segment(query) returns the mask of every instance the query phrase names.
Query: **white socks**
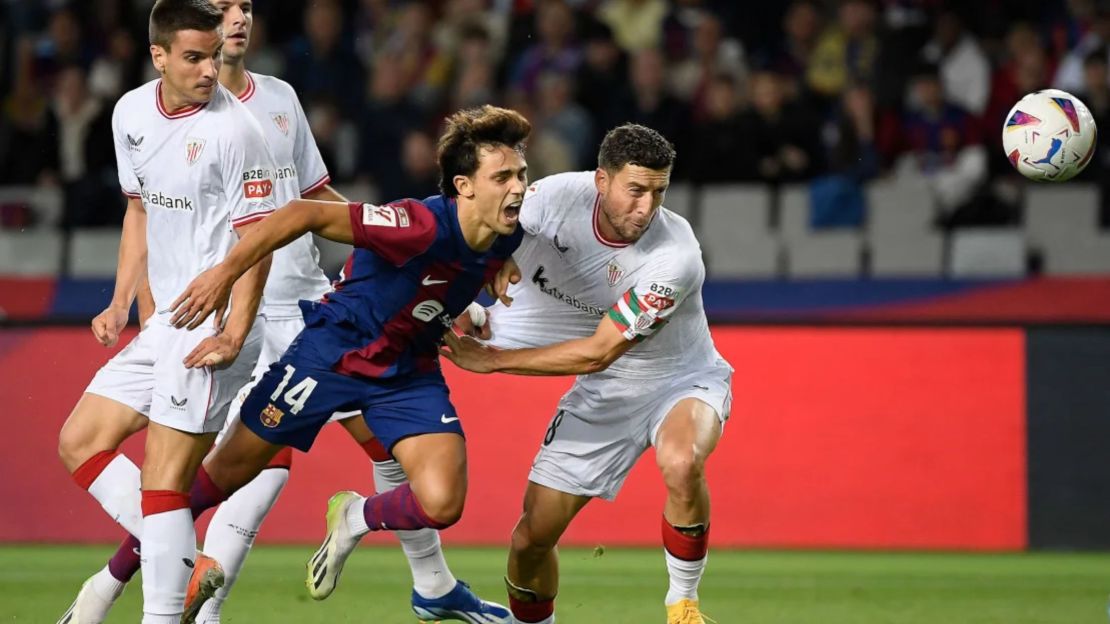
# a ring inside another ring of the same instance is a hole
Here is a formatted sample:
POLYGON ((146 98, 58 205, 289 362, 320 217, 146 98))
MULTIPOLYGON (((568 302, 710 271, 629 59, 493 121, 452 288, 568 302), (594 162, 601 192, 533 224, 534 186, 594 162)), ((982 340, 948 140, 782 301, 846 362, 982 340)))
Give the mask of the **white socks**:
POLYGON ((669 578, 669 587, 665 599, 665 604, 670 605, 682 599, 698 600, 697 589, 706 566, 707 557, 694 561, 688 561, 675 557, 664 549, 669 578))
POLYGON ((91 578, 91 588, 99 598, 108 602, 114 602, 122 593, 125 587, 125 583, 118 580, 112 575, 107 564, 91 578))
POLYGON ((161 624, 165 622, 177 622, 183 612, 186 587, 192 572, 196 556, 196 540, 193 519, 189 508, 179 508, 149 515, 143 518, 141 539, 142 545, 141 556, 143 584, 144 624, 161 624), (174 620, 163 619, 167 617, 178 618, 174 620))
MULTIPOLYGON (((450 592, 457 583, 444 558, 438 531, 429 528, 412 531, 393 531, 401 544, 411 569, 415 592, 426 598, 438 598, 450 592)), ((386 462, 374 462, 373 468, 376 491, 380 493, 394 489, 407 481, 404 471, 394 459, 386 462)), ((361 523, 365 527, 365 520, 361 515, 362 509, 359 505, 361 523)))
POLYGON ((89 486, 88 491, 100 504, 112 519, 118 523, 132 535, 138 536, 142 526, 140 470, 132 461, 122 454, 117 454, 106 466, 89 486))
POLYGON ((220 563, 225 573, 225 583, 203 606, 197 618, 198 623, 215 624, 219 622, 222 605, 240 572, 261 524, 273 506, 289 478, 289 470, 281 468, 272 468, 264 470, 217 508, 205 536, 203 552, 220 563))

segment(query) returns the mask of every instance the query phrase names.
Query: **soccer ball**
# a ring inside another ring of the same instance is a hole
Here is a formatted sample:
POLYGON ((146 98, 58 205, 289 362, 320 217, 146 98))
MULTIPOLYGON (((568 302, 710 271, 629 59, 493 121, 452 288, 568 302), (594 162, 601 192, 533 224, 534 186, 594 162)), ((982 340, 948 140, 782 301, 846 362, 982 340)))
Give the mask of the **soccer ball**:
POLYGON ((1009 112, 1002 131, 1002 143, 1008 159, 1018 172, 1030 179, 1040 181, 1063 182, 1079 174, 1091 160, 1097 145, 1097 130, 1095 122, 1087 107, 1075 96, 1057 89, 1047 89, 1025 95, 1009 112))

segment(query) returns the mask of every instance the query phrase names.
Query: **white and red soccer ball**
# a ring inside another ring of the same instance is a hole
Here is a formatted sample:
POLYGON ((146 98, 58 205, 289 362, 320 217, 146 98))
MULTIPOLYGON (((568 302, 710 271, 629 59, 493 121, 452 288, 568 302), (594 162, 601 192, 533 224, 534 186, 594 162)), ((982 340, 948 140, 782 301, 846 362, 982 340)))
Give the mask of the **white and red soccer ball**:
POLYGON ((1036 181, 1063 182, 1079 174, 1092 159, 1097 143, 1097 129, 1094 119, 1085 104, 1073 95, 1057 89, 1047 89, 1028 94, 1018 101, 1008 114, 1002 132, 1003 147, 1010 162, 1023 176, 1036 181))

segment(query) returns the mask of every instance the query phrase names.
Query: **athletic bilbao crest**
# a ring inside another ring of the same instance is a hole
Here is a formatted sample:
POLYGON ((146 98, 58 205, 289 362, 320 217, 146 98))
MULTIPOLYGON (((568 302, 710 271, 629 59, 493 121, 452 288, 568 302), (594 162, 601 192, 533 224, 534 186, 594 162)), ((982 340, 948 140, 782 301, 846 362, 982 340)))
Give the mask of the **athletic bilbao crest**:
POLYGON ((610 287, 615 286, 623 278, 625 273, 623 268, 614 261, 616 260, 612 260, 608 263, 607 272, 607 280, 610 287))
POLYGON ((283 411, 272 404, 268 404, 260 414, 260 419, 263 425, 269 428, 274 428, 279 425, 284 414, 283 411))
POLYGON ((196 138, 188 138, 186 142, 186 159, 188 165, 193 165, 199 158, 204 148, 206 142, 204 139, 196 138))
POLYGON ((283 112, 281 113, 271 113, 271 117, 277 128, 281 131, 283 135, 288 135, 289 129, 289 116, 283 112))

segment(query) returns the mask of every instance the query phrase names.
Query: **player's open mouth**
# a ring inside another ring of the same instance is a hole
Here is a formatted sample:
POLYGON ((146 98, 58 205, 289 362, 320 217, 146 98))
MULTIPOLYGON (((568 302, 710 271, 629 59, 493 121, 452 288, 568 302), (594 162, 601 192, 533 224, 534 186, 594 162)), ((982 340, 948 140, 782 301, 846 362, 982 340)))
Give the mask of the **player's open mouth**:
POLYGON ((514 225, 518 220, 522 201, 518 201, 508 205, 503 210, 506 221, 514 225))
POLYGON ((244 30, 239 32, 233 33, 227 36, 227 40, 228 39, 246 40, 246 34, 244 30))

